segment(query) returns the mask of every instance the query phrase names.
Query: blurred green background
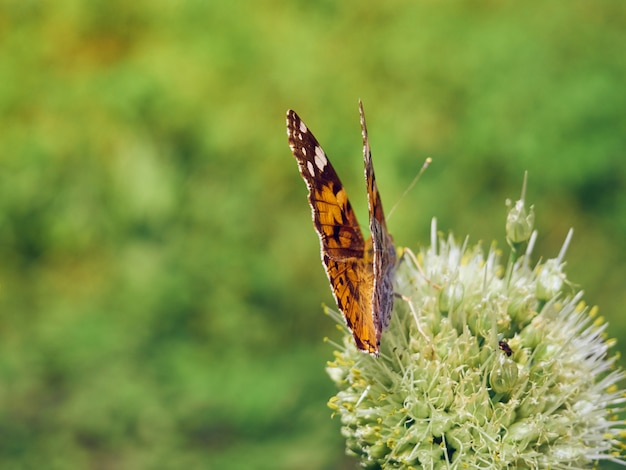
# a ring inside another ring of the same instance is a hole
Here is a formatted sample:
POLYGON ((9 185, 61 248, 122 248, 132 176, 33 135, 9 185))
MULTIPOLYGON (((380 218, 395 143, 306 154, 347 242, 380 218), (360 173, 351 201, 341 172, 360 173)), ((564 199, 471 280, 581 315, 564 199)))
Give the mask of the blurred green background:
POLYGON ((439 227, 475 242, 497 240, 504 249, 505 198, 519 196, 524 169, 530 171, 527 200, 537 207, 538 255, 555 257, 570 226, 576 230, 567 258, 569 277, 610 322, 610 334, 626 349, 626 86, 626 2, 609 0, 555 2, 309 1, 56 1, 21 1, 0 2, 0 469, 113 469, 162 468, 349 469, 357 464, 344 455, 338 419, 332 420, 325 401, 335 392, 323 369, 333 350, 322 337, 336 334, 334 322, 322 314, 321 303, 334 304, 321 266, 304 187, 286 142, 285 109, 294 108, 319 138, 342 178, 362 223, 366 214, 357 100, 364 100, 379 187, 388 212, 429 156, 434 163, 388 221, 397 244, 417 249, 428 242, 430 218, 437 215, 439 227))

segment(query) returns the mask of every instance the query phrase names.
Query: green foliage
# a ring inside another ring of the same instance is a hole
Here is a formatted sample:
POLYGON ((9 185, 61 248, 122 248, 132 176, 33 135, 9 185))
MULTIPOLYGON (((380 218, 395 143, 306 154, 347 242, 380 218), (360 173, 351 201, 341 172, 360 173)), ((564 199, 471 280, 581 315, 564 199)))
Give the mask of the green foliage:
POLYGON ((585 288, 587 301, 599 304, 615 335, 626 339, 623 280, 626 276, 626 139, 626 61, 621 46, 626 38, 626 5, 616 1, 500 4, 486 0, 469 4, 400 1, 376 4, 357 2, 119 2, 63 0, 54 3, 6 0, 0 4, 0 466, 4 468, 311 468, 337 468, 344 460, 338 422, 329 420, 325 403, 334 390, 322 371, 331 350, 320 339, 333 332, 333 323, 321 314, 320 301, 333 302, 319 260, 304 189, 286 142, 283 113, 293 107, 318 136, 343 179, 363 222, 365 210, 357 100, 364 99, 380 191, 389 210, 428 156, 435 161, 388 223, 399 247, 427 244, 429 220, 436 214, 441 228, 476 240, 500 238, 505 197, 521 185, 523 170, 529 170, 528 202, 541 201, 539 252, 556 254, 570 225, 577 229, 569 254, 568 277, 585 288))

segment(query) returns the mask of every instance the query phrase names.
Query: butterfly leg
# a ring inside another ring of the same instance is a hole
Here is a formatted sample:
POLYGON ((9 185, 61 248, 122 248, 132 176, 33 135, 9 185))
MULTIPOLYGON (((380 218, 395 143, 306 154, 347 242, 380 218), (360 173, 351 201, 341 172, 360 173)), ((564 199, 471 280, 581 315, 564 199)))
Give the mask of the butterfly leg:
POLYGON ((412 251, 412 250, 406 247, 402 247, 402 252, 400 258, 399 264, 403 262, 408 258, 412 262, 414 266, 422 276, 426 282, 437 290, 441 289, 440 285, 435 284, 427 277, 422 268, 421 265, 417 259, 416 255, 412 251))
POLYGON ((411 298, 398 293, 394 293, 394 296, 404 301, 408 306, 413 316, 417 328, 420 333, 426 340, 430 341, 430 337, 426 335, 421 326, 420 320, 419 319, 418 314, 414 306, 411 298))

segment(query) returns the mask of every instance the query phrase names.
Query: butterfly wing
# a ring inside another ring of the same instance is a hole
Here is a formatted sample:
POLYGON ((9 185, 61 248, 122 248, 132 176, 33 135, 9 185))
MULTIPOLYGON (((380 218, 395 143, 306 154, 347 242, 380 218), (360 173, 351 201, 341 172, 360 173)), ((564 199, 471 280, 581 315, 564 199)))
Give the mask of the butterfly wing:
POLYGON ((393 279, 396 261, 396 254, 393 240, 387 229, 380 195, 377 188, 369 143, 365 118, 362 103, 359 102, 360 117, 363 140, 363 148, 369 212, 369 223, 371 235, 371 243, 373 274, 372 309, 378 344, 383 330, 389 325, 394 300, 393 291, 393 279))
POLYGON ((339 308, 342 312, 359 349, 374 354, 378 353, 378 337, 372 313, 371 295, 373 284, 372 265, 365 260, 365 242, 354 212, 339 178, 317 140, 294 111, 290 110, 287 113, 287 133, 291 150, 298 163, 300 172, 308 187, 308 198, 312 212, 314 225, 320 239, 322 257, 335 299, 339 308))

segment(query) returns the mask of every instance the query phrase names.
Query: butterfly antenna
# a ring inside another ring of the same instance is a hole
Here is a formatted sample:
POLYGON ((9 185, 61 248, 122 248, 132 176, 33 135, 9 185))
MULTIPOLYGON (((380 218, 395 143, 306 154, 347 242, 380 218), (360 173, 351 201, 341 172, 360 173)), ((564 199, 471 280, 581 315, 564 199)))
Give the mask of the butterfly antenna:
POLYGON ((422 167, 398 200, 396 202, 387 215, 387 219, 389 219, 399 204, 405 197, 415 185, 421 176, 432 161, 432 158, 428 157, 425 161, 422 167))

